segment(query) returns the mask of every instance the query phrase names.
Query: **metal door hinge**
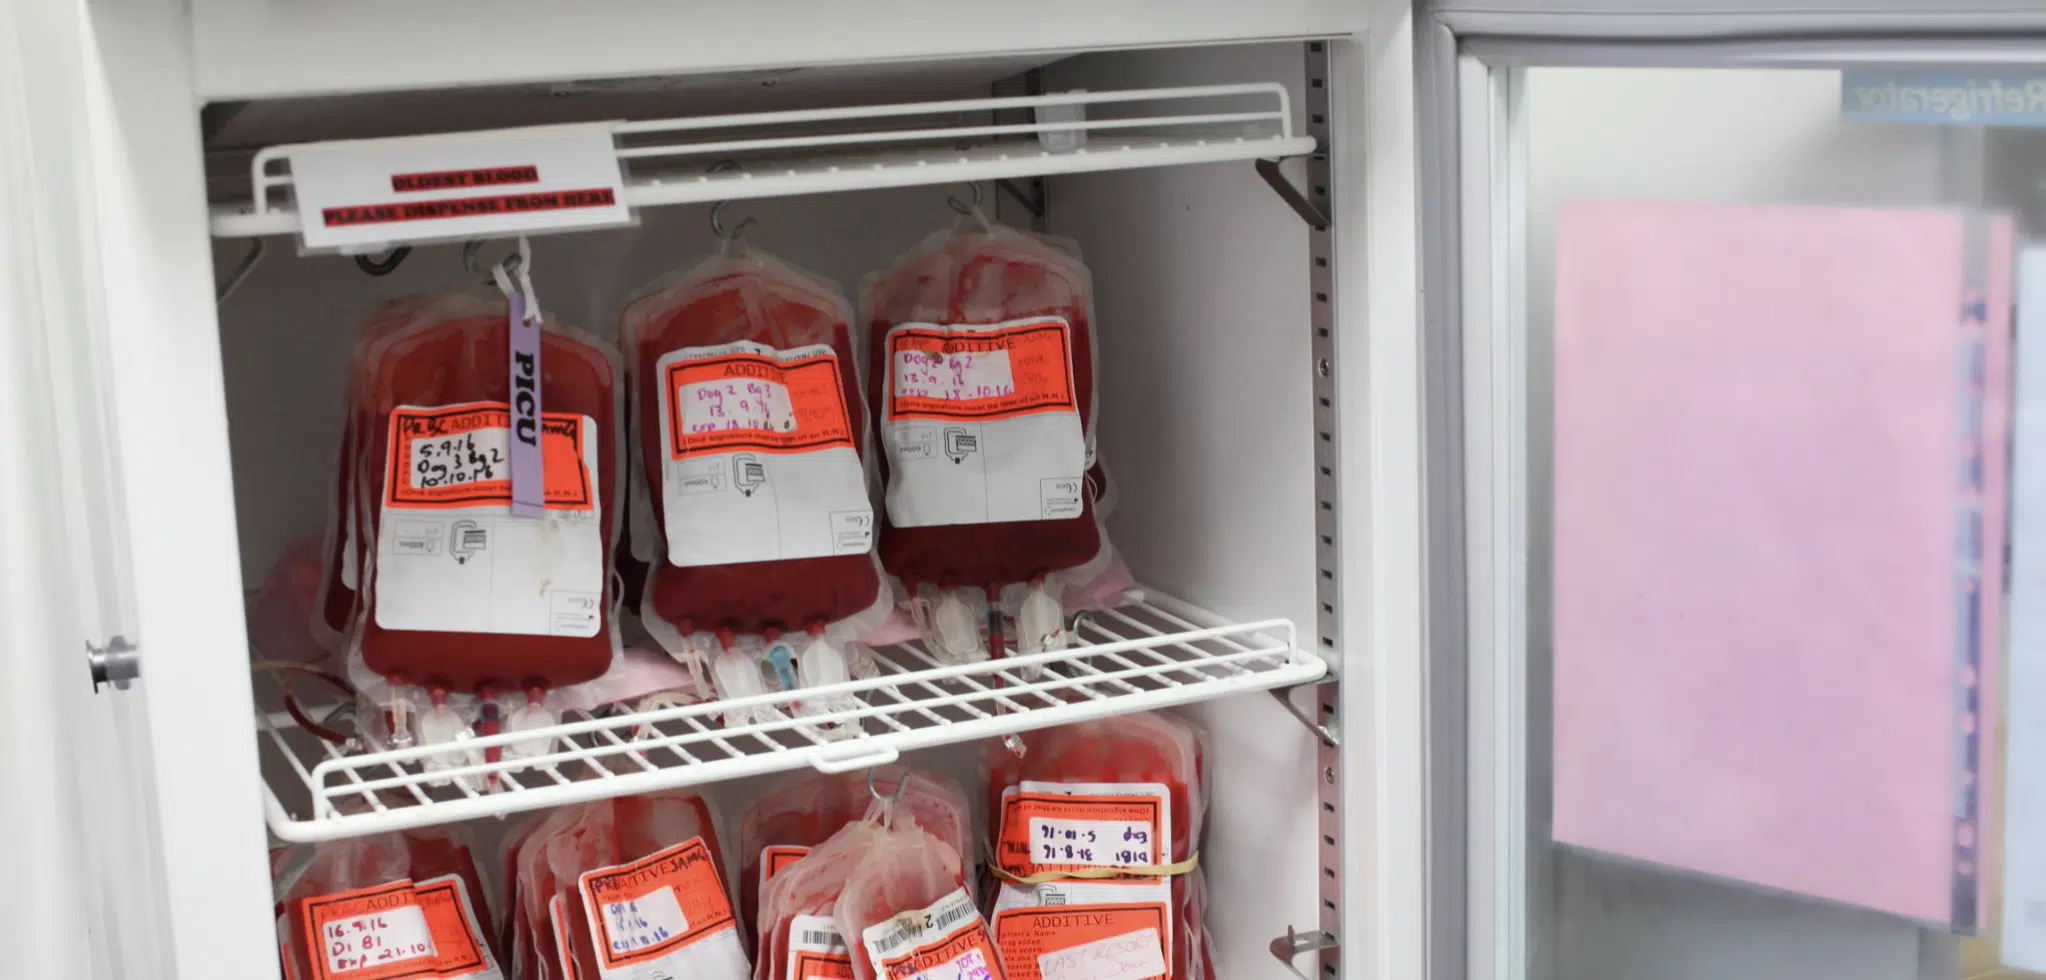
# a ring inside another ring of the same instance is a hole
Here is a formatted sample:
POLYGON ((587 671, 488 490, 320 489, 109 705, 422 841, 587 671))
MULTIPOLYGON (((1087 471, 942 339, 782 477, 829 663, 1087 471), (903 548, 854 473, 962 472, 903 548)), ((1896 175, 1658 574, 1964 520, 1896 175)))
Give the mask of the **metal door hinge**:
POLYGON ((104 646, 94 646, 90 641, 86 642, 88 666, 95 691, 110 683, 116 690, 125 690, 140 674, 139 649, 123 636, 117 635, 107 641, 104 646))
POLYGON ((1272 954, 1284 964, 1289 971, 1302 980, 1310 979, 1293 965, 1295 960, 1301 954, 1338 948, 1340 944, 1336 937, 1326 932, 1318 930, 1301 933, 1289 926, 1287 934, 1272 941, 1269 948, 1272 954))

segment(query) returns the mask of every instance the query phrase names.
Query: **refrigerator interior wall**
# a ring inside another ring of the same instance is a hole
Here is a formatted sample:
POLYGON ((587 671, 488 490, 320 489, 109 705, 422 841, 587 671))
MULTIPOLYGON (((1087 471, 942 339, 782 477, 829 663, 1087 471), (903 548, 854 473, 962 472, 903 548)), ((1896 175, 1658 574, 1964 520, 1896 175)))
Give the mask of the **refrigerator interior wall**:
POLYGON ((1525 71, 1527 309, 1529 545, 1528 650, 1530 877, 1530 977, 1799 978, 1803 980, 1913 980, 1975 975, 1993 966, 1993 944, 1958 941, 1888 917, 1639 867, 1549 845, 1548 775, 1550 499, 1551 322, 1556 208, 1563 201, 1588 198, 1895 206, 2016 204, 2012 190, 1996 191, 1998 179, 2030 200, 2022 205, 2037 213, 2036 186, 2021 187, 2007 155, 1985 155, 1981 130, 1842 123, 1839 74, 1827 71, 1537 68, 1525 71))
MULTIPOLYGON (((1314 514, 1307 227, 1244 163, 1052 177, 1046 230, 1078 239, 1093 274, 1101 360, 1099 441, 1122 499, 1108 532, 1140 581, 1227 616, 1315 621, 1314 514)), ((292 256, 289 243, 277 242, 219 311, 243 582, 255 588, 291 541, 319 533, 326 507, 346 362, 358 325, 376 302, 411 292, 481 285, 461 267, 459 246, 420 247, 389 277, 367 278, 344 256, 292 256)), ((1212 792, 1202 865, 1208 878, 1220 970, 1226 973, 1271 969, 1267 944, 1293 927, 1317 921, 1315 739, 1268 696, 1241 695, 1188 710, 1208 730, 1212 792)), ((856 291, 859 280, 953 219, 945 198, 970 192, 955 185, 733 202, 723 214, 727 225, 752 217, 749 242, 856 291)), ((533 281, 545 309, 598 334, 613 337, 624 298, 650 280, 708 255, 714 246, 705 205, 646 209, 637 228, 534 238, 533 281)), ((213 146, 239 146, 312 136, 432 131, 452 115, 493 124, 618 111, 615 92, 578 109, 578 98, 518 90, 254 103, 214 117, 213 146)), ((1303 73, 1301 44, 1276 44, 1084 55, 1045 67, 1047 90, 1281 81, 1298 91, 1303 73)), ((990 82, 1051 58, 949 64, 922 83, 913 74, 862 71, 858 102, 984 94, 990 82)), ((906 758, 971 779, 981 747, 961 745, 906 758)), ((727 95, 807 106, 821 94, 750 81, 727 95)), ((690 92, 625 94, 622 100, 642 107, 714 104, 718 92, 690 92)), ((708 793, 731 819, 761 781, 714 785, 708 793)), ((1004 221, 1027 228, 1030 216, 990 187, 986 204, 1004 221)), ((215 241, 214 268, 233 268, 246 243, 215 241)))
POLYGON ((481 85, 523 81, 698 73, 809 72, 820 66, 909 61, 950 55, 1145 47, 1361 33, 1371 4, 1331 0, 1274 0, 1254 5, 1222 0, 1189 0, 1164 6, 1137 0, 1057 0, 1027 7, 920 0, 881 7, 788 0, 680 4, 661 0, 602 0, 573 4, 542 0, 442 0, 430 4, 385 0, 333 4, 280 0, 195 0, 191 31, 198 66, 197 91, 207 100, 481 85))

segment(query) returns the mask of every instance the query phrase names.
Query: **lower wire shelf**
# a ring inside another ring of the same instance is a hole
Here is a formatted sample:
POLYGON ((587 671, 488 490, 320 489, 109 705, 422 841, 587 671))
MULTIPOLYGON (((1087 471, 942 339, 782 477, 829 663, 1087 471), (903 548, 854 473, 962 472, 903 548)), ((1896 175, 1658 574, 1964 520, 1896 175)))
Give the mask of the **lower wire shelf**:
POLYGON ((284 841, 310 842, 433 825, 809 767, 832 774, 892 763, 906 751, 1314 682, 1328 671, 1323 659, 1298 647, 1294 624, 1282 618, 1237 624, 1157 593, 1131 593, 1134 601, 1115 609, 1085 615, 1065 651, 947 667, 918 642, 874 649, 877 676, 838 685, 633 713, 570 712, 554 727, 442 745, 368 752, 316 738, 282 712, 257 714, 267 778, 265 809, 271 832, 284 841), (547 754, 426 771, 429 757, 547 739, 547 754), (839 711, 805 716, 794 711, 797 702, 849 694, 839 711), (719 725, 727 707, 772 708, 749 724, 719 725))

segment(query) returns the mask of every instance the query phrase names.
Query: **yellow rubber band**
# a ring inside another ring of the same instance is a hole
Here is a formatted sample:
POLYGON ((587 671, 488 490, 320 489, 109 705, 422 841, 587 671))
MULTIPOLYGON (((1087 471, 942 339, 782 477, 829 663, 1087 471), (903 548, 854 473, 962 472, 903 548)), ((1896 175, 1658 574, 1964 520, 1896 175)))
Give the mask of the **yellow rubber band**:
POLYGON ((987 857, 988 869, 999 879, 1019 885, 1034 885, 1063 880, 1093 880, 1129 877, 1170 877, 1183 875, 1197 868, 1200 856, 1197 852, 1184 861, 1162 865, 1141 865, 1112 868, 1087 868, 1074 871, 1049 871, 1021 877, 1005 870, 990 852, 987 857))

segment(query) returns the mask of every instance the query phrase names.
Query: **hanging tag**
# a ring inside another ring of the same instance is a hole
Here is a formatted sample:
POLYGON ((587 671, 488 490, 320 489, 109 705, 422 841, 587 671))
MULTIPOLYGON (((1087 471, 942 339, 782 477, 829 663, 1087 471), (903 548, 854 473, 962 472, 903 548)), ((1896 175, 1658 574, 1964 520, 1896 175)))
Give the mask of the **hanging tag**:
POLYGON ((508 448, 512 492, 511 515, 520 518, 541 518, 544 514, 544 470, 540 439, 541 399, 541 346, 540 309, 530 281, 530 243, 521 235, 517 255, 517 284, 512 283, 506 261, 493 269, 494 278, 508 299, 509 375, 509 403, 511 407, 511 438, 508 448))

